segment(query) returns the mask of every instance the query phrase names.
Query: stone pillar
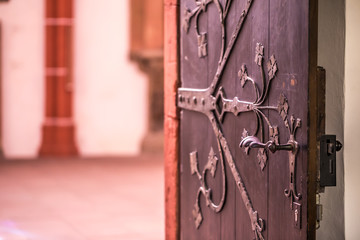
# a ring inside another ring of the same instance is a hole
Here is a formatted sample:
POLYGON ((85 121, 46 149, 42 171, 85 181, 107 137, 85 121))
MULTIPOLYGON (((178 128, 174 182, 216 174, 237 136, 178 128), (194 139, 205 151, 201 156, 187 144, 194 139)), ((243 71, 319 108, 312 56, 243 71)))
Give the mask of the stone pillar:
POLYGON ((136 55, 132 55, 132 59, 138 63, 139 67, 148 77, 148 100, 147 104, 148 110, 148 129, 141 146, 142 152, 161 152, 163 149, 163 133, 164 97, 164 92, 163 90, 164 86, 163 82, 164 80, 163 73, 164 75, 163 58, 163 52, 159 50, 157 51, 143 51, 136 55))
POLYGON ((45 0, 45 96, 45 117, 42 130, 42 141, 39 153, 40 156, 68 156, 77 154, 77 148, 75 142, 75 129, 72 112, 73 106, 73 43, 73 4, 72 0, 45 0))
POLYGON ((163 150, 163 117, 164 111, 163 76, 164 71, 163 64, 163 26, 164 22, 163 15, 163 5, 162 0, 130 0, 131 14, 131 28, 130 55, 130 59, 136 62, 141 70, 148 76, 148 131, 142 142, 142 152, 159 152, 163 150))

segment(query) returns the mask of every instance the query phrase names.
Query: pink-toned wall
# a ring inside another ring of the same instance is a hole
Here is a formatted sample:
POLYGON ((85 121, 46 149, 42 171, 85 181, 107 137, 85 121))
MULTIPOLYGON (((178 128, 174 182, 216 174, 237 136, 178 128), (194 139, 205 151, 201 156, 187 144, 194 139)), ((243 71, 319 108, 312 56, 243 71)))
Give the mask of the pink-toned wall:
POLYGON ((139 72, 135 64, 129 62, 128 58, 129 50, 129 10, 128 1, 118 0, 75 0, 75 46, 75 60, 74 64, 75 74, 75 118, 79 151, 83 156, 130 154, 137 154, 140 150, 140 141, 145 133, 147 116, 146 101, 147 78, 139 72))
POLYGON ((2 97, 3 108, 2 119, 3 148, 5 156, 9 158, 33 158, 37 156, 38 149, 40 142, 40 129, 43 118, 44 102, 44 25, 44 0, 11 0, 8 2, 0 3, 0 19, 2 26, 2 97))
MULTIPOLYGON (((76 138, 79 151, 82 156, 90 156, 132 155, 139 153, 141 141, 146 131, 146 94, 147 82, 146 78, 128 58, 129 40, 129 15, 128 1, 110 0, 104 0, 100 2, 96 0, 76 0, 74 8, 75 21, 74 28, 74 80, 75 84, 74 105, 74 116, 77 129, 76 138)), ((41 125, 44 118, 44 0, 12 0, 0 4, 0 20, 2 24, 2 34, 3 90, 2 94, 3 104, 3 145, 5 156, 9 158, 33 158, 37 157, 41 139, 41 125)))

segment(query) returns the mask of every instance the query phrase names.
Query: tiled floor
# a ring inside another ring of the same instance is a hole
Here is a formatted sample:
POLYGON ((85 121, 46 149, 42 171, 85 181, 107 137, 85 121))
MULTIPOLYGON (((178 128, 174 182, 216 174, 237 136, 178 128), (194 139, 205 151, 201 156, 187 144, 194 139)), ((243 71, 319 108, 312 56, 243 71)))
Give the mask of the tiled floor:
POLYGON ((163 166, 162 158, 158 156, 144 156, 136 158, 108 159, 53 159, 30 161, 0 161, 0 240, 119 240, 164 240, 163 166))

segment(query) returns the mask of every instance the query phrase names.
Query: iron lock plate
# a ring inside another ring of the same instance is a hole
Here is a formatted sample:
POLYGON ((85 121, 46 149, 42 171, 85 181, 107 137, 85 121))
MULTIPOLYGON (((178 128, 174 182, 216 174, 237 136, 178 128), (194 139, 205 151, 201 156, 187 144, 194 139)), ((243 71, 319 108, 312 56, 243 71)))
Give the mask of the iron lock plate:
POLYGON ((340 150, 342 146, 340 142, 336 140, 336 135, 323 135, 320 140, 320 187, 335 186, 336 186, 336 152, 340 150))

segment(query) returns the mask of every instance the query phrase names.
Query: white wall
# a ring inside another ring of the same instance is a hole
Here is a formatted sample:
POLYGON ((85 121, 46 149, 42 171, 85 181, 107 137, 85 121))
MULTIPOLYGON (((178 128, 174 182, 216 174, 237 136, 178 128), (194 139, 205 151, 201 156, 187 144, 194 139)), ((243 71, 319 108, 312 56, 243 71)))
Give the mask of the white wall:
MULTIPOLYGON (((345 44, 345 0, 330 1, 326 0, 319 0, 318 56, 318 65, 326 68, 326 134, 336 134, 338 140, 344 143, 344 76, 345 44)), ((342 240, 345 238, 344 211, 344 166, 343 151, 337 152, 337 161, 336 165, 337 175, 337 187, 326 187, 325 193, 321 194, 321 204, 323 204, 323 219, 317 232, 317 240, 342 240)))
POLYGON ((360 0, 346 0, 346 40, 345 63, 345 133, 344 151, 345 165, 345 234, 347 240, 358 240, 360 237, 360 229, 359 225, 360 209, 359 201, 360 199, 360 158, 359 154, 360 144, 360 105, 360 79, 359 70, 360 42, 360 29, 359 25, 360 21, 360 0))
POLYGON ((77 124, 77 132, 78 146, 82 155, 87 156, 101 155, 134 154, 139 153, 141 141, 146 129, 147 118, 146 99, 147 80, 139 71, 135 65, 128 60, 129 42, 129 10, 128 1, 119 0, 75 0, 75 106, 75 120, 77 124))
POLYGON ((44 17, 43 0, 11 0, 8 2, 0 3, 0 20, 2 23, 2 62, 3 71, 2 78, 3 124, 2 128, 4 153, 7 158, 33 158, 37 156, 37 152, 40 144, 40 130, 43 119, 44 105, 44 78, 43 74, 44 64, 44 17))

